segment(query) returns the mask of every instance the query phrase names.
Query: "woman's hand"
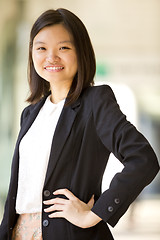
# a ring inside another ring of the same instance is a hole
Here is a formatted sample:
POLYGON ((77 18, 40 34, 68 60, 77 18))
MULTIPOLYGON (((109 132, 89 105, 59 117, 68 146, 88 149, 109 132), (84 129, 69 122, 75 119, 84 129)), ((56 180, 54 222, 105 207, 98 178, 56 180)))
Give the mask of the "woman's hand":
POLYGON ((49 205, 53 205, 43 210, 47 213, 51 213, 49 212, 57 211, 55 212, 50 214, 49 217, 52 218, 64 218, 73 224, 79 227, 83 228, 87 228, 91 227, 95 225, 102 220, 102 219, 90 210, 93 207, 94 203, 94 195, 87 204, 78 199, 77 197, 73 195, 73 193, 66 189, 61 189, 59 190, 58 190, 53 193, 54 195, 61 194, 65 195, 68 199, 57 198, 44 201, 44 204, 49 205))

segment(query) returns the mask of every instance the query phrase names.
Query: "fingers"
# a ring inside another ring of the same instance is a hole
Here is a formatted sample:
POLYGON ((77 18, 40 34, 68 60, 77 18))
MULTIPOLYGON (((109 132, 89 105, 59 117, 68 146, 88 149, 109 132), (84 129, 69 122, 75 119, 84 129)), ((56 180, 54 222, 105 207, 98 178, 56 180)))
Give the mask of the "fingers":
POLYGON ((87 204, 91 210, 92 206, 93 208, 94 202, 94 195, 92 195, 92 196, 88 203, 87 204))
MULTIPOLYGON (((95 217, 92 213, 90 209, 93 207, 94 203, 94 194, 91 198, 87 204, 78 198, 71 192, 67 189, 59 189, 52 193, 55 195, 62 195, 66 196, 67 199, 61 198, 57 196, 57 198, 52 199, 45 201, 44 200, 44 204, 49 205, 44 210, 44 212, 48 213, 48 217, 51 218, 64 218, 73 224, 80 227, 89 227, 93 225, 93 221, 95 217)), ((97 217, 96 220, 97 222, 97 217)))
MULTIPOLYGON (((58 195, 59 194, 64 195, 70 200, 75 200, 76 198, 73 193, 68 190, 69 189, 58 189, 60 190, 55 190, 57 191, 53 192, 54 195, 58 195)), ((52 199, 44 201, 42 202, 46 205, 57 204, 66 204, 68 200, 61 198, 55 198, 53 199, 52 199)))
POLYGON ((44 208, 44 212, 49 213, 47 212, 59 211, 63 211, 64 209, 64 205, 60 205, 57 204, 53 205, 45 209, 44 208))
MULTIPOLYGON (((49 213, 49 212, 58 211, 64 211, 65 206, 68 202, 68 200, 59 198, 54 198, 56 199, 52 199, 45 201, 44 202, 45 205, 53 205, 49 207, 44 209, 44 212, 49 213)), ((54 215, 52 214, 50 215, 49 216, 49 217, 53 217, 54 215)))
POLYGON ((42 202, 46 205, 59 204, 63 204, 63 205, 67 203, 68 200, 67 199, 59 198, 55 198, 53 199, 52 199, 44 201, 42 202))
POLYGON ((64 218, 64 213, 61 211, 57 211, 59 212, 55 212, 47 216, 50 218, 64 218))
MULTIPOLYGON (((53 192, 54 195, 62 194, 60 195, 64 195, 70 200, 74 200, 78 198, 71 192, 67 189, 60 189, 53 192)), ((66 204, 68 200, 67 199, 59 198, 56 198, 52 199, 44 201, 42 202, 46 205, 59 204, 66 204)), ((91 208, 92 208, 94 204, 94 195, 92 195, 92 196, 88 203, 86 204, 91 208)))
POLYGON ((73 198, 75 200, 76 198, 73 193, 72 193, 67 189, 59 189, 52 193, 55 195, 62 194, 60 195, 64 195, 69 199, 57 198, 56 198, 44 201, 42 202, 46 205, 53 205, 49 207, 44 209, 45 212, 47 213, 54 212, 49 215, 47 215, 51 218, 56 217, 64 217, 64 211, 66 206, 68 205, 70 199, 72 202, 73 198), (55 212, 53 211, 57 211, 55 212))
POLYGON ((73 200, 76 198, 74 194, 70 191, 67 189, 58 189, 60 190, 56 190, 56 191, 52 193, 55 195, 61 194, 66 196, 68 199, 73 200))

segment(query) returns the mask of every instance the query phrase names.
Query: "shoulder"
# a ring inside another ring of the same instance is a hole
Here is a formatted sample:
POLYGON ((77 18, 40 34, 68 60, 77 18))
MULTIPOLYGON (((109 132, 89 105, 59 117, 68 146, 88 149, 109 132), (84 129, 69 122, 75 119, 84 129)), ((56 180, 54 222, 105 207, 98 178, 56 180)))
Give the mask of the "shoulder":
POLYGON ((27 117, 28 114, 30 114, 30 110, 31 112, 33 108, 34 110, 34 107, 36 104, 35 105, 31 104, 29 105, 23 109, 22 114, 23 118, 27 117))
POLYGON ((39 103, 39 102, 35 104, 31 104, 24 108, 21 115, 21 118, 25 118, 32 113, 32 112, 36 107, 39 103))
POLYGON ((87 97, 87 101, 88 100, 90 99, 93 103, 94 101, 94 103, 99 102, 99 103, 105 101, 105 102, 112 101, 116 102, 116 98, 112 89, 109 85, 97 85, 99 86, 95 86, 89 87, 83 91, 82 98, 84 98, 85 101, 87 97))
POLYGON ((30 114, 32 111, 33 108, 34 110, 34 107, 36 104, 35 105, 31 104, 29 105, 23 109, 22 113, 21 114, 20 123, 21 127, 25 119, 27 119, 30 114))
POLYGON ((80 101, 81 110, 84 112, 84 115, 88 115, 89 113, 93 113, 93 115, 96 115, 100 113, 100 112, 108 114, 107 113, 116 109, 116 110, 119 108, 114 94, 110 86, 108 85, 100 85, 96 86, 92 86, 85 89, 83 91, 79 99, 80 101))
POLYGON ((21 119, 20 121, 22 126, 22 122, 23 122, 35 111, 39 111, 43 105, 47 97, 48 96, 46 96, 42 98, 39 102, 35 104, 31 104, 24 108, 21 115, 21 119))

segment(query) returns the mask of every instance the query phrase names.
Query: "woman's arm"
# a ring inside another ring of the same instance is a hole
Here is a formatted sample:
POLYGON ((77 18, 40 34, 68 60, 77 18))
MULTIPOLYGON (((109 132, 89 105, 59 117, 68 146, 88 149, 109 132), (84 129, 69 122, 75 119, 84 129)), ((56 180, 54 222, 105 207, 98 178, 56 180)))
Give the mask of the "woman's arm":
POLYGON ((102 194, 95 204, 94 203, 92 198, 87 204, 81 201, 76 197, 68 189, 61 189, 54 192, 54 195, 59 194, 65 195, 67 199, 56 198, 43 202, 47 205, 52 205, 44 211, 50 214, 50 218, 57 218, 61 217, 66 219, 77 226, 84 228, 90 227, 95 225, 103 219, 106 222, 113 226, 115 225, 144 187, 151 182, 156 175, 159 169, 157 158, 153 150, 148 142, 141 133, 139 133, 133 125, 127 121, 125 115, 121 112, 111 89, 106 86, 95 88, 95 91, 93 95, 93 112, 95 127, 99 138, 101 142, 109 151, 114 153, 117 158, 123 163, 124 167, 123 171, 121 173, 117 173, 111 182, 109 189, 102 194))
POLYGON ((131 123, 126 120, 126 116, 122 113, 116 101, 114 94, 109 86, 101 86, 96 88, 92 98, 93 104, 93 114, 97 135, 104 146, 118 158, 124 166, 122 172, 116 174, 112 180, 109 189, 104 192, 93 206, 92 211, 100 217, 106 222, 113 226, 117 223, 121 216, 125 213, 129 206, 146 186, 154 179, 159 170, 159 165, 155 153, 147 140, 131 123))

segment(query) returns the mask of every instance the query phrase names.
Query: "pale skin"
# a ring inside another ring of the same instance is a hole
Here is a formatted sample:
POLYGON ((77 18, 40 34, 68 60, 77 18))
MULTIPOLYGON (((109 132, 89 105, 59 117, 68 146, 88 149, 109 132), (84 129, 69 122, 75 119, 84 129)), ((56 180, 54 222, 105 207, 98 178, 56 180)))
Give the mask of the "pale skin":
POLYGON ((94 196, 92 196, 88 203, 85 203, 79 199, 71 192, 67 189, 59 189, 53 193, 54 195, 61 194, 65 195, 68 199, 56 198, 49 200, 44 202, 45 205, 52 205, 44 210, 45 212, 50 213, 49 216, 51 218, 64 218, 73 224, 79 227, 83 228, 87 228, 91 227, 95 225, 102 220, 101 218, 91 211, 92 206, 93 208, 94 202, 94 196), (55 212, 53 214, 53 211, 57 211, 55 212))
MULTIPOLYGON (((44 79, 50 83, 51 95, 51 102, 56 103, 66 98, 70 88, 73 80, 78 68, 77 61, 76 50, 74 46, 72 37, 62 24, 58 24, 43 28, 35 37, 33 41, 33 45, 32 54, 33 61, 36 72, 44 79)), ((91 227, 95 225, 102 220, 99 216, 92 212, 91 209, 94 204, 94 196, 92 196, 88 203, 85 203, 76 197, 72 192, 67 189, 59 189, 52 194, 57 195, 62 194, 68 199, 54 198, 43 202, 46 205, 51 205, 43 210, 48 213, 50 218, 64 218, 73 224, 79 227, 83 228, 87 228, 91 227)))
POLYGON ((63 26, 62 24, 57 24, 52 26, 43 28, 35 37, 33 41, 33 45, 32 54, 33 61, 36 72, 44 79, 50 83, 51 93, 51 100, 53 103, 57 103, 66 97, 71 86, 74 77, 77 72, 77 61, 76 50, 73 43, 72 38, 68 32, 63 26))

